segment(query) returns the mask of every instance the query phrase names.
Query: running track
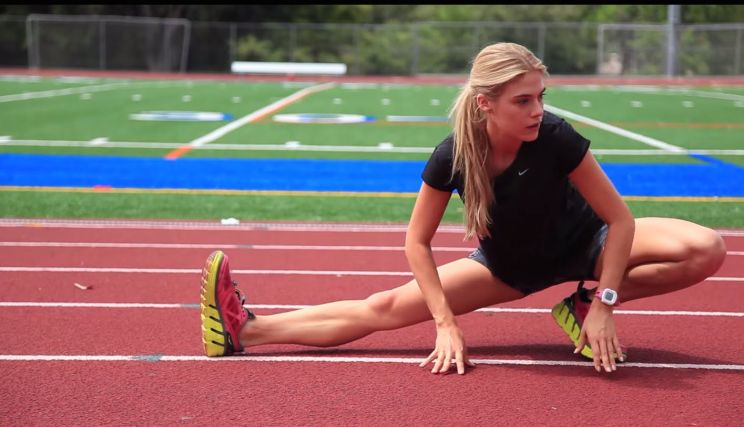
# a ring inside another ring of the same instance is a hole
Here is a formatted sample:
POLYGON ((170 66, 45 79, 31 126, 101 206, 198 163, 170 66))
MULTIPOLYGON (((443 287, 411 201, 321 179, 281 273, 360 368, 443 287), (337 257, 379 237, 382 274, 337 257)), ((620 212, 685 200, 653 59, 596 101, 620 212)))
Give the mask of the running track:
MULTIPOLYGON (((597 374, 591 365, 574 355, 565 335, 554 325, 547 310, 576 285, 568 283, 515 302, 460 317, 471 356, 479 365, 464 375, 433 375, 416 365, 431 350, 435 335, 432 323, 379 333, 332 350, 292 346, 268 346, 239 357, 208 359, 202 356, 198 308, 200 267, 213 249, 223 249, 229 256, 234 275, 248 295, 248 304, 261 314, 340 299, 360 298, 411 279, 403 252, 404 226, 249 224, 226 226, 204 223, 23 220, 0 220, 0 342, 4 343, 0 352, 0 419, 2 425, 217 425, 228 422, 246 425, 634 425, 739 425, 744 417, 744 357, 741 340, 744 323, 744 231, 722 231, 730 253, 716 277, 684 291, 625 304, 615 315, 622 342, 630 348, 630 361, 611 374, 597 374)), ((469 247, 458 228, 443 228, 434 243, 436 260, 443 262, 466 255, 469 247)))

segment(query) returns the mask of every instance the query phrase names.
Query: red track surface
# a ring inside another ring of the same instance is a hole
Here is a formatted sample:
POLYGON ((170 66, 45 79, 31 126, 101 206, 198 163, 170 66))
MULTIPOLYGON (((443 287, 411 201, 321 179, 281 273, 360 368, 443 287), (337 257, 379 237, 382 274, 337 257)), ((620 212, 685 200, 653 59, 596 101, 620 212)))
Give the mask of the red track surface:
MULTIPOLYGON (((483 361, 466 375, 432 375, 415 364, 430 351, 434 340, 434 325, 427 323, 396 331, 378 333, 335 349, 318 349, 296 346, 266 346, 241 357, 210 359, 202 357, 198 313, 200 267, 213 249, 225 249, 239 282, 259 314, 290 309, 286 307, 265 308, 260 305, 311 305, 339 299, 362 298, 410 279, 402 249, 404 232, 369 228, 363 231, 262 229, 267 227, 196 227, 131 225, 91 226, 80 223, 65 226, 49 222, 14 224, 0 222, 0 342, 4 343, 0 361, 0 419, 3 425, 136 425, 237 423, 256 425, 740 425, 743 416, 744 372, 741 338, 744 322, 741 306, 744 294, 744 233, 725 233, 730 256, 714 278, 687 290, 625 304, 616 316, 622 342, 630 348, 631 361, 612 374, 600 374, 578 357, 545 310, 573 290, 571 282, 496 308, 543 309, 537 312, 480 311, 460 317, 472 358, 483 361), (112 303, 169 304, 165 306, 85 306, 80 303, 112 303), (301 246, 372 246, 334 250, 301 246), (294 361, 270 359, 274 356, 294 356, 294 361), (130 269, 117 272, 89 270, 103 268, 130 269), (74 282, 93 287, 85 291, 74 286, 74 282), (62 271, 47 271, 44 267, 68 268, 62 271), (40 302, 74 304, 41 306, 40 302), (262 245, 294 245, 282 249, 262 245), (135 248, 115 244, 139 244, 135 248)), ((460 233, 441 233, 433 244, 440 263, 465 255, 470 244, 462 242, 460 233)))

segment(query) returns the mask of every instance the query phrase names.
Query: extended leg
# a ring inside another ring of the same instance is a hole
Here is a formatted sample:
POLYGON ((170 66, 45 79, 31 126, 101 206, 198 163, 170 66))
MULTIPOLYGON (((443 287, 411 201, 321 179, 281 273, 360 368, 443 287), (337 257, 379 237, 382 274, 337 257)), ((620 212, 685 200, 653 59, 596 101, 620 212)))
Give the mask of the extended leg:
MULTIPOLYGON (((324 347, 339 345, 358 339, 377 331, 395 329, 416 324, 432 318, 416 282, 411 281, 399 287, 374 294, 363 300, 338 301, 293 311, 257 317, 247 322, 240 334, 240 342, 246 347, 268 344, 297 344, 324 347)), ((470 259, 460 259, 438 268, 442 284, 454 314, 467 313, 480 308, 521 298, 522 294, 499 281, 482 265, 470 259)))

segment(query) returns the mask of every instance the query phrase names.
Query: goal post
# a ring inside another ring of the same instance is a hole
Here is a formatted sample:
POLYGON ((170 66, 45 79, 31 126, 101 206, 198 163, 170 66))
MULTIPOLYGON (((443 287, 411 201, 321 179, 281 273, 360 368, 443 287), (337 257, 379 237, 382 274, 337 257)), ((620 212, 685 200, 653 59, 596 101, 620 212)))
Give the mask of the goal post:
POLYGON ((30 68, 95 69, 104 70, 134 70, 168 72, 184 72, 187 66, 190 30, 190 21, 183 19, 168 19, 90 15, 62 15, 30 14, 25 21, 28 41, 28 62, 30 68))

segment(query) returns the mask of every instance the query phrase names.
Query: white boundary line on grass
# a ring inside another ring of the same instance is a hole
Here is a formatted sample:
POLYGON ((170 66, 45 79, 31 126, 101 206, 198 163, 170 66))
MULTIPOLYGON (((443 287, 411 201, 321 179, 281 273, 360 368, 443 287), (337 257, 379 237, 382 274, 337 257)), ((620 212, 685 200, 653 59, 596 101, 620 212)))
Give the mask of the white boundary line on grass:
POLYGON ((71 88, 50 90, 34 92, 27 92, 16 94, 0 96, 0 103, 33 99, 46 98, 75 94, 96 92, 113 89, 124 86, 129 86, 132 84, 128 82, 116 82, 106 84, 71 88))
POLYGON ((556 114, 562 115, 566 118, 575 120, 615 134, 670 152, 683 153, 687 153, 686 149, 649 137, 633 132, 584 116, 556 107, 545 104, 545 109, 556 114))
MULTIPOLYGON (((375 146, 306 145, 289 146, 282 144, 211 144, 207 146, 203 144, 199 146, 193 146, 194 149, 223 151, 279 151, 306 152, 338 152, 359 153, 364 152, 387 153, 419 153, 426 154, 432 152, 433 147, 397 146, 386 148, 375 146)), ((672 151, 664 149, 591 149, 592 153, 596 155, 619 156, 659 156, 696 154, 705 155, 744 155, 744 149, 691 149, 679 148, 679 150, 672 151)), ((16 140, 10 138, 0 140, 0 145, 7 146, 66 147, 92 147, 91 141, 53 140, 16 140)), ((149 149, 176 149, 182 147, 183 143, 164 142, 108 141, 105 143, 94 147, 99 148, 126 148, 149 149)))
MULTIPOLYGON (((148 354, 142 355, 7 355, 0 355, 0 362, 172 362, 208 362, 212 363, 235 362, 309 363, 349 363, 353 364, 364 363, 415 364, 420 364, 424 358, 376 357, 321 356, 236 356, 213 358, 204 356, 148 354)), ((618 365, 619 368, 694 369, 711 370, 744 371, 744 365, 738 364, 707 364, 685 363, 640 363, 626 362, 618 365)), ((594 367, 592 362, 587 362, 559 360, 492 359, 481 359, 473 358, 472 362, 477 365, 534 366, 573 366, 594 367)))
POLYGON ((306 96, 316 92, 333 88, 336 84, 331 82, 305 88, 273 103, 259 109, 237 120, 231 122, 205 135, 191 141, 187 145, 194 147, 200 147, 222 137, 228 133, 245 125, 259 119, 299 100, 306 96))

